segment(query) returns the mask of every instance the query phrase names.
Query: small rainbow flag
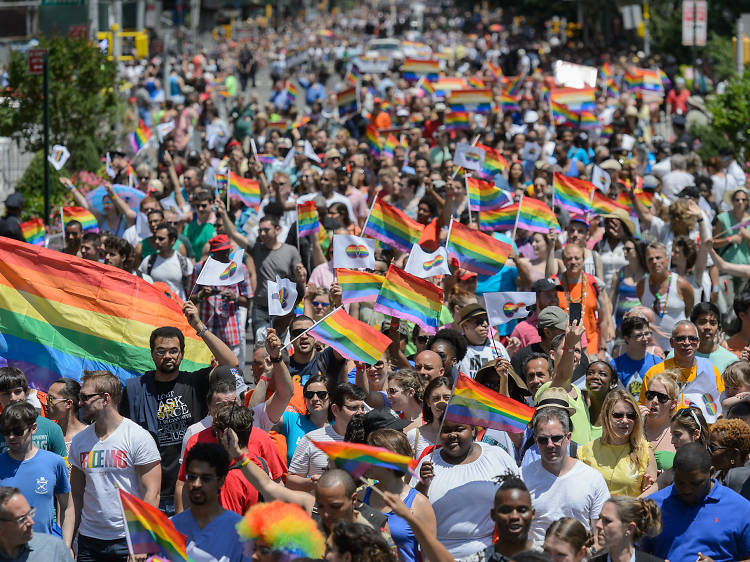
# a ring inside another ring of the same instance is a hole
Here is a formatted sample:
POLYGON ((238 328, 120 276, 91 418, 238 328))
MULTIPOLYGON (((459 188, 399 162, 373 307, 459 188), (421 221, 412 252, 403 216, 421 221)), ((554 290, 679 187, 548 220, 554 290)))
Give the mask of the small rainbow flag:
POLYGON ((357 88, 353 86, 336 93, 337 99, 337 106, 340 115, 346 115, 357 112, 358 102, 357 88))
POLYGON ((611 98, 619 98, 620 92, 619 87, 614 79, 610 79, 606 81, 606 97, 611 98))
POLYGON ((451 92, 455 90, 465 89, 468 87, 468 83, 463 78, 457 77, 442 77, 434 83, 434 86, 437 96, 442 97, 446 97, 451 92))
POLYGON ((424 227, 401 211, 383 201, 378 197, 372 209, 364 231, 364 235, 374 238, 405 252, 409 252, 418 240, 424 227))
POLYGON ((464 225, 456 221, 452 221, 446 246, 464 268, 482 275, 493 275, 501 269, 512 250, 512 246, 464 225))
POLYGON ((465 179, 470 202, 470 210, 476 211, 498 209, 512 203, 512 201, 502 190, 491 183, 482 180, 467 176, 465 179))
POLYGON ((292 102, 296 101, 297 93, 298 91, 296 86, 290 81, 287 81, 286 86, 286 90, 288 99, 292 102))
POLYGON ((630 214, 631 212, 630 208, 611 199, 599 190, 597 189, 594 193, 593 199, 591 203, 591 209, 598 214, 610 214, 614 210, 619 208, 630 214))
POLYGON ((370 150, 370 153, 377 158, 380 157, 382 150, 381 142, 380 141, 377 128, 372 124, 367 126, 365 132, 365 139, 370 150))
POLYGON ((41 218, 34 218, 19 224, 25 241, 28 243, 40 246, 44 246, 45 243, 46 233, 43 221, 41 218))
MULTIPOLYGON (((641 202, 645 207, 650 209, 653 203, 655 193, 650 191, 645 191, 641 188, 634 191, 635 198, 641 202)), ((619 196, 618 201, 619 203, 619 196)))
POLYGON ((230 198, 239 199, 246 206, 258 208, 261 202, 260 185, 258 181, 248 178, 244 178, 229 171, 229 194, 230 198))
POLYGON ((452 111, 445 114, 445 126, 446 130, 454 131, 464 129, 470 129, 470 122, 469 113, 465 111, 452 111))
POLYGON ((350 66, 346 73, 344 80, 349 84, 353 86, 356 86, 358 77, 357 76, 354 71, 355 67, 351 64, 350 66))
POLYGON ((436 81, 438 77, 440 69, 439 60, 428 59, 424 60, 420 59, 406 58, 401 68, 404 78, 409 81, 416 81, 423 76, 428 80, 436 81))
POLYGON ((276 158, 273 154, 269 154, 265 153, 267 154, 258 154, 257 157, 258 161, 262 164, 267 165, 273 164, 275 162, 276 158))
POLYGON ((501 109, 503 113, 510 112, 515 112, 520 111, 520 107, 519 102, 520 96, 510 94, 506 91, 501 92, 501 109))
POLYGON ((153 135, 152 131, 147 127, 143 120, 139 120, 138 125, 134 133, 131 134, 131 143, 136 153, 138 153, 149 141, 153 135))
POLYGON ((487 67, 488 69, 493 75, 496 79, 502 79, 503 75, 502 67, 498 65, 495 65, 490 61, 487 62, 487 67))
POLYGON ((497 174, 505 174, 509 167, 508 163, 499 151, 484 145, 478 143, 475 145, 485 151, 485 156, 482 169, 478 172, 481 178, 488 181, 492 181, 497 174))
POLYGON ((76 206, 72 207, 63 207, 63 224, 66 225, 72 220, 76 220, 81 223, 83 232, 98 232, 98 224, 94 215, 85 208, 76 206))
POLYGON ((435 96, 436 89, 430 81, 426 79, 421 80, 419 85, 420 89, 424 94, 426 96, 431 96, 429 97, 435 96))
POLYGON ((340 268, 336 268, 336 279, 342 290, 342 302, 347 303, 356 302, 375 301, 386 277, 376 274, 362 271, 340 268))
POLYGON ((515 433, 523 433, 533 417, 535 409, 496 392, 479 383, 460 372, 444 415, 444 421, 493 429, 515 433))
POLYGON ((289 129, 288 120, 277 120, 275 121, 270 121, 267 125, 270 130, 276 130, 281 132, 285 132, 289 129))
POLYGON ((485 210, 480 208, 479 213, 479 218, 480 230, 487 231, 503 231, 512 230, 515 226, 519 205, 517 204, 512 204, 501 208, 485 210))
POLYGON ((605 62, 600 69, 600 74, 605 81, 611 79, 613 76, 614 72, 609 62, 605 62))
POLYGON ((187 537, 178 532, 169 518, 156 508, 121 489, 118 489, 124 517, 126 524, 126 533, 128 545, 133 554, 158 554, 164 556, 172 562, 188 561, 186 546, 187 537))
POLYGON ((318 215, 315 202, 311 200, 297 205, 298 217, 298 236, 300 237, 316 234, 320 231, 320 227, 318 215))
POLYGON ((319 341, 333 348, 343 356, 354 361, 360 361, 372 365, 381 359, 386 350, 392 342, 389 337, 372 327, 350 316, 343 308, 339 307, 308 330, 309 334, 319 341))
POLYGON ((478 89, 483 89, 485 86, 484 80, 478 77, 469 77, 467 80, 468 84, 473 88, 478 89))
POLYGON ((372 310, 418 324, 426 332, 430 334, 436 333, 443 300, 443 290, 430 282, 410 274, 391 264, 372 310))
POLYGON ((310 122, 311 122, 311 117, 307 115, 301 115, 292 123, 291 128, 292 129, 296 129, 305 125, 310 122))
POLYGON ((383 151, 383 155, 390 158, 394 158, 394 152, 396 147, 399 146, 399 142, 393 134, 389 134, 384 144, 383 151))
POLYGON ((356 479, 364 475, 370 467, 375 466, 408 473, 417 478, 416 468, 418 464, 417 460, 409 456, 398 454, 384 448, 358 443, 331 441, 324 442, 311 440, 312 443, 334 461, 338 467, 348 472, 356 479))
POLYGON ((504 80, 505 86, 504 90, 508 92, 512 96, 519 95, 524 82, 525 76, 524 74, 513 77, 505 77, 504 80))
POLYGON ((584 130, 591 129, 598 127, 599 123, 597 118, 595 114, 589 111, 581 111, 579 118, 579 127, 584 130))
POLYGON ((555 125, 570 124, 574 126, 577 126, 579 118, 577 113, 569 109, 566 105, 557 103, 553 101, 551 103, 551 109, 553 118, 555 125))
POLYGON ((584 213, 588 211, 590 206, 592 192, 595 188, 591 182, 574 178, 555 172, 553 183, 555 197, 560 206, 572 213, 584 213))
POLYGON ((535 232, 548 233, 551 227, 559 233, 561 229, 554 213, 543 201, 529 197, 522 197, 519 202, 520 208, 518 215, 517 228, 535 232))
POLYGON ((449 99, 449 105, 452 111, 469 111, 479 113, 488 113, 491 111, 492 93, 491 89, 463 89, 451 91, 449 99))
POLYGON ((671 88, 672 83, 671 81, 665 72, 660 68, 658 70, 658 74, 661 82, 664 89, 668 89, 671 88))

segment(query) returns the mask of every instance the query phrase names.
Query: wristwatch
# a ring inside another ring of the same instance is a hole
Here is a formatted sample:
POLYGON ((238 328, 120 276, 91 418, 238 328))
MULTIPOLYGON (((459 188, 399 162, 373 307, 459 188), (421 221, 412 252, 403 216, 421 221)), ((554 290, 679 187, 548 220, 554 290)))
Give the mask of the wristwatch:
POLYGON ((208 329, 206 325, 204 324, 202 328, 197 332, 197 336, 200 337, 201 337, 205 334, 208 329))

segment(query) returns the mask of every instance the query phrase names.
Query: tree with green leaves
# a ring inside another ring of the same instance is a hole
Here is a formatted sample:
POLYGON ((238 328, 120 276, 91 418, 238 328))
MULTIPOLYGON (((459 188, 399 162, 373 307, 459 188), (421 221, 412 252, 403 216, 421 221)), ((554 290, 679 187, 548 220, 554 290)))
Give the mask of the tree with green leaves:
POLYGON ((723 93, 708 99, 707 107, 712 116, 711 128, 722 134, 738 156, 750 154, 750 68, 741 76, 736 76, 728 82, 726 89, 723 93))

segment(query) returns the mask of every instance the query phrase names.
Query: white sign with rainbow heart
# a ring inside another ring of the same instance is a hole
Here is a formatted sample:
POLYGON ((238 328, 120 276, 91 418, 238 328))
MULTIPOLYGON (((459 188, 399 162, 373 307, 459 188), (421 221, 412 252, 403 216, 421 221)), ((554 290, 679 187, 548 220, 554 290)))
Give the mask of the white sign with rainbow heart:
POLYGON ((491 326, 497 326, 508 322, 515 319, 522 319, 527 317, 529 313, 526 307, 536 303, 536 292, 493 292, 484 294, 485 305, 491 326))

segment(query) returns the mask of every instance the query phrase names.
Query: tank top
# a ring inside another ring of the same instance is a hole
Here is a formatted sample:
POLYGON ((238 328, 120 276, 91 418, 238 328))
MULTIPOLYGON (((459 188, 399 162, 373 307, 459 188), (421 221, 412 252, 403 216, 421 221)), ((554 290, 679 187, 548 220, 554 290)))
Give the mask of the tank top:
MULTIPOLYGON (((653 332, 654 341, 663 349, 667 349, 671 348, 669 341, 672 330, 677 322, 685 319, 685 304, 677 289, 677 283, 678 275, 672 272, 666 299, 661 299, 660 311, 655 314, 655 320, 654 325, 661 333, 653 332)), ((651 291, 648 274, 645 275, 644 282, 644 293, 641 302, 643 306, 654 310, 655 297, 651 291)))
MULTIPOLYGON (((398 549, 399 557, 399 561, 410 562, 417 562, 420 558, 418 553, 419 547, 415 536, 407 521, 397 515, 392 511, 384 512, 388 520, 388 524, 392 538, 398 549)), ((411 508, 414 500, 418 493, 416 489, 411 488, 406 498, 402 502, 409 508, 411 508)), ((367 488, 363 499, 365 504, 369 505, 371 492, 371 488, 367 488)))
POLYGON ((569 167, 566 173, 565 174, 566 176, 575 178, 579 177, 579 171, 577 165, 577 161, 573 159, 571 159, 569 163, 569 167))
POLYGON ((619 329, 623 320, 624 314, 633 308, 641 304, 640 300, 637 295, 637 284, 629 284, 624 281, 624 275, 625 271, 623 267, 617 274, 617 299, 615 307, 615 311, 616 327, 619 329))

